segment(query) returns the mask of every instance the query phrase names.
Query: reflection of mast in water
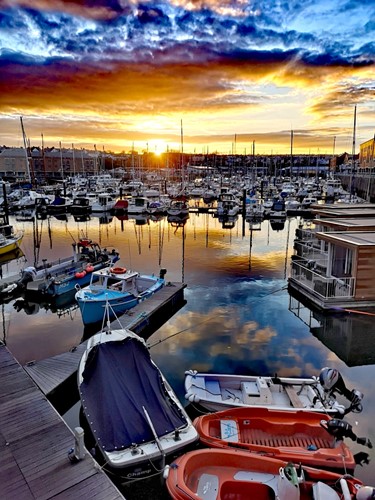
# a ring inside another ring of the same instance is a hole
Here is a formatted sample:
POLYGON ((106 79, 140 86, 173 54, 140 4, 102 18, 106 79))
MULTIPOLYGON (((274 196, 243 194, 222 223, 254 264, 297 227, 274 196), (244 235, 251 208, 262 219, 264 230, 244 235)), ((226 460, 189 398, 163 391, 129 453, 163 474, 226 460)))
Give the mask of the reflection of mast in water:
POLYGON ((162 260, 162 255, 164 240, 165 228, 165 224, 164 220, 160 220, 158 223, 158 262, 160 267, 162 260))
POLYGON ((172 227, 176 228, 173 234, 177 234, 178 229, 182 227, 182 279, 182 283, 184 283, 184 271, 185 249, 185 237, 186 239, 185 230, 185 226, 188 219, 188 217, 182 218, 175 218, 172 220, 171 216, 169 219, 171 228, 172 227))
POLYGON ((207 213, 206 215, 205 213, 205 221, 206 229, 205 238, 206 248, 208 248, 209 238, 209 222, 211 215, 207 213))
POLYGON ((288 222, 287 238, 286 247, 285 259, 284 272, 284 279, 286 279, 287 272, 288 254, 289 241, 290 231, 290 225, 291 221, 289 217, 288 222))
POLYGON ((48 217, 48 234, 50 245, 50 249, 52 249, 52 232, 50 220, 50 217, 48 217))
POLYGON ((183 224, 182 233, 182 271, 181 269, 182 275, 182 277, 181 280, 183 284, 185 282, 184 277, 184 269, 185 251, 185 224, 183 224))
POLYGON ((135 224, 134 225, 135 235, 138 248, 138 254, 141 255, 141 241, 143 237, 142 226, 135 224))
POLYGON ((248 269, 251 270, 251 262, 252 254, 253 236, 253 227, 251 223, 250 226, 250 233, 249 244, 250 242, 249 251, 249 256, 248 269))
POLYGON ((252 262, 251 264, 252 256, 253 236, 253 231, 260 231, 261 229, 261 223, 256 223, 250 222, 249 225, 250 230, 249 247, 249 258, 248 269, 251 270, 252 262))
POLYGON ((39 229, 38 219, 33 217, 33 241, 34 261, 34 265, 37 266, 39 261, 39 256, 41 243, 42 233, 43 219, 41 222, 40 232, 39 229))

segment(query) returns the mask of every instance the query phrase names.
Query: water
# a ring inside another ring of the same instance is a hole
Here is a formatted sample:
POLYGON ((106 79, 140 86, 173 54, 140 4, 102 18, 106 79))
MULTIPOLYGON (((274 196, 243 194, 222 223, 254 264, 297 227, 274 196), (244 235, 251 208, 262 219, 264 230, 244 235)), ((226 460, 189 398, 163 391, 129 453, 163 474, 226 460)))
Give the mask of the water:
MULTIPOLYGON (((375 444, 375 431, 373 419, 375 412, 375 316, 344 313, 330 316, 314 313, 290 296, 286 288, 295 231, 299 218, 290 218, 276 231, 267 220, 251 227, 240 218, 227 228, 209 214, 191 214, 185 225, 169 224, 165 218, 159 221, 146 221, 140 218, 127 220, 93 217, 89 221, 76 222, 72 216, 65 220, 51 219, 33 222, 11 222, 16 227, 25 231, 22 247, 29 265, 34 262, 34 254, 38 253, 39 261, 72 255, 71 244, 83 235, 99 242, 102 247, 115 247, 120 253, 119 265, 146 273, 158 273, 161 266, 167 269, 167 280, 187 283, 184 296, 188 303, 150 338, 152 356, 180 398, 184 402, 184 371, 190 369, 215 372, 288 376, 316 376, 323 366, 332 366, 339 370, 349 388, 356 388, 365 394, 363 413, 346 417, 357 435, 369 437, 375 444), (34 241, 41 247, 34 252, 34 241)), ((46 305, 18 303, 13 300, 2 306, 3 334, 8 347, 21 364, 65 352, 80 342, 84 332, 79 310, 57 311, 46 305)), ((356 475, 366 483, 375 484, 375 460, 356 470, 356 475)), ((151 486, 125 489, 126 498, 141 498, 141 491, 151 492, 151 486)), ((2 267, 4 277, 25 266, 25 262, 14 261, 2 267)), ((366 451, 374 459, 374 452, 347 441, 354 451, 366 451)), ((76 412, 74 408, 67 417, 68 423, 74 425, 76 412)), ((157 489, 160 499, 165 493, 158 483, 157 489)))

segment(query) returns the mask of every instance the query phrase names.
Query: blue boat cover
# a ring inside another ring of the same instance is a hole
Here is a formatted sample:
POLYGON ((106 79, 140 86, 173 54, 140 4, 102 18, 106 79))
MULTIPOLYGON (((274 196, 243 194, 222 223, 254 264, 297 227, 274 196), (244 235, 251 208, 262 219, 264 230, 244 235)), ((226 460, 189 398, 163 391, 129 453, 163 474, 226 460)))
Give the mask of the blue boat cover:
POLYGON ((132 443, 141 444, 155 439, 142 406, 146 409, 156 432, 159 437, 186 426, 187 421, 179 406, 170 398, 166 389, 160 372, 152 361, 147 347, 137 339, 127 338, 122 341, 113 341, 100 343, 90 351, 83 374, 83 381, 80 386, 81 399, 84 413, 100 447, 107 452, 128 448, 132 443))

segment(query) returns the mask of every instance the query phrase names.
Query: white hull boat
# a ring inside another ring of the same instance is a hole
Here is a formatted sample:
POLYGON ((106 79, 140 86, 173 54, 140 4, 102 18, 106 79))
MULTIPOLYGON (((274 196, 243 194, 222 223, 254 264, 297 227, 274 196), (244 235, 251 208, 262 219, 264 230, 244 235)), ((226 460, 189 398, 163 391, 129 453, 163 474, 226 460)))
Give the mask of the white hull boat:
POLYGON ((96 447, 105 462, 105 468, 122 473, 122 477, 129 479, 154 474, 157 469, 162 470, 167 460, 173 459, 198 440, 198 435, 192 423, 171 387, 151 358, 149 351, 144 340, 129 330, 121 328, 115 330, 103 331, 90 338, 79 365, 78 374, 78 382, 83 412, 96 442, 96 447))
POLYGON ((337 416, 343 416, 348 413, 362 411, 362 402, 363 395, 356 390, 347 389, 341 376, 337 370, 329 368, 323 368, 319 377, 307 378, 287 378, 237 375, 200 373, 193 370, 185 372, 185 397, 189 402, 198 404, 211 411, 219 411, 233 407, 263 407, 278 410, 304 410, 322 412, 337 416), (350 403, 348 407, 344 405, 344 400, 350 403))

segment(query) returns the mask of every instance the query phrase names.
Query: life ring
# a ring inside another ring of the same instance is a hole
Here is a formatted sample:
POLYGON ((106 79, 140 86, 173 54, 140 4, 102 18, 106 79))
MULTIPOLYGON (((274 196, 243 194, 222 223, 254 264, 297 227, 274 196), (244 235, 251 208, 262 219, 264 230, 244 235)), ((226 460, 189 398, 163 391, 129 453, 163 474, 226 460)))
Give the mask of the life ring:
POLYGON ((92 244, 92 240, 87 238, 81 238, 79 241, 79 242, 82 246, 86 247, 92 244))
POLYGON ((113 274, 122 274, 126 273, 126 268, 124 267, 113 267, 115 268, 111 268, 110 271, 113 274))
POLYGON ((82 272, 76 272, 75 275, 76 278, 82 278, 86 276, 86 271, 83 270, 82 272))
POLYGON ((86 273, 89 273, 94 271, 94 267, 91 265, 87 265, 85 269, 86 273))

